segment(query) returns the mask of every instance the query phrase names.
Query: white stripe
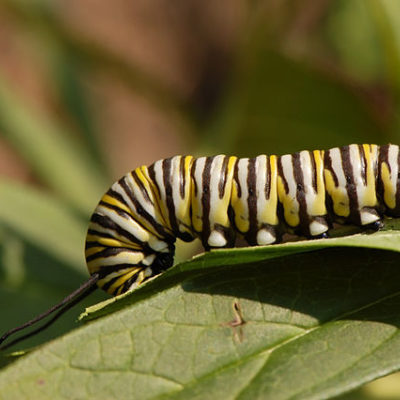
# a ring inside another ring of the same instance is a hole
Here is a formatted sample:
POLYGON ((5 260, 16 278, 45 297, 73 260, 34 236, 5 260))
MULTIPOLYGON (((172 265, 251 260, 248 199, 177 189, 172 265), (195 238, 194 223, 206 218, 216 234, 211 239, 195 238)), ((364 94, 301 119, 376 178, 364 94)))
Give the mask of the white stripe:
POLYGON ((238 182, 241 190, 240 201, 243 207, 243 211, 242 218, 248 220, 249 216, 248 201, 247 202, 248 196, 248 187, 247 182, 249 158, 243 158, 238 160, 238 182))
POLYGON ((91 268, 107 266, 111 266, 121 264, 130 264, 134 266, 138 265, 144 258, 144 254, 141 252, 132 252, 126 251, 112 256, 106 257, 100 257, 89 261, 87 265, 91 268))
POLYGON ((399 147, 396 145, 389 145, 388 154, 388 160, 390 168, 391 174, 390 172, 390 177, 393 189, 394 196, 396 196, 397 190, 398 168, 398 161, 399 147))
POLYGON ((221 175, 225 173, 223 170, 223 164, 225 159, 225 155, 216 155, 212 161, 210 171, 210 181, 209 185, 210 203, 209 221, 210 223, 210 235, 208 239, 208 244, 213 247, 222 247, 226 245, 227 241, 222 232, 214 230, 215 223, 218 221, 226 225, 229 224, 227 209, 221 209, 225 202, 228 208, 229 202, 226 202, 226 197, 230 198, 230 193, 228 193, 226 186, 227 182, 225 182, 224 195, 221 199, 219 193, 219 186, 221 178, 221 175), (226 221, 223 220, 226 216, 226 221))
POLYGON ((195 203, 197 206, 198 214, 195 215, 192 207, 192 216, 192 225, 198 227, 203 226, 202 222, 202 218, 203 208, 201 202, 202 195, 203 191, 203 180, 202 176, 205 164, 206 157, 199 157, 194 165, 194 169, 193 176, 195 187, 197 188, 197 192, 196 196, 193 192, 192 203, 195 203))
POLYGON ((297 189, 297 185, 295 180, 294 175, 292 160, 292 155, 282 155, 281 158, 282 168, 283 174, 288 186, 288 192, 287 196, 291 198, 293 202, 293 209, 297 214, 299 210, 299 204, 296 198, 297 189))
POLYGON ((365 195, 366 187, 362 178, 362 167, 361 156, 358 145, 349 145, 349 152, 350 162, 353 173, 354 184, 356 185, 356 189, 358 205, 358 212, 362 209, 364 205, 364 199, 365 195))
POLYGON ((110 281, 114 278, 120 277, 132 271, 132 268, 126 268, 107 274, 105 277, 98 281, 98 284, 102 286, 110 281))
MULTIPOLYGON (((223 168, 223 164, 225 157, 224 155, 215 156, 212 162, 210 172, 210 186, 209 190, 210 194, 210 219, 212 219, 214 214, 217 212, 220 205, 222 201, 219 196, 219 186, 221 175, 225 172, 221 169, 223 168)), ((227 194, 225 191, 224 198, 227 194)))
POLYGON ((265 155, 261 155, 256 158, 255 166, 256 182, 257 208, 257 223, 263 222, 265 221, 261 221, 263 212, 269 201, 266 197, 265 189, 268 177, 267 162, 267 158, 265 155))
MULTIPOLYGON (((131 174, 127 174, 124 178, 125 182, 132 192, 134 197, 147 212, 155 219, 156 219, 155 211, 154 206, 155 200, 151 191, 147 190, 146 191, 148 195, 152 202, 149 202, 144 196, 142 191, 138 185, 134 180, 131 174)), ((133 210, 137 210, 136 209, 131 202, 129 203, 132 204, 133 210)))
MULTIPOLYGON (((132 178, 130 175, 123 178, 128 187, 131 191, 133 195, 138 201, 143 208, 156 220, 155 210, 153 205, 145 200, 141 192, 137 187, 136 183, 134 183, 132 178)), ((111 187, 114 191, 121 195, 133 214, 139 219, 143 221, 150 222, 145 218, 139 215, 135 206, 128 195, 120 184, 116 181, 111 187)))
POLYGON ((344 189, 347 198, 346 181, 346 177, 345 177, 343 168, 342 164, 342 160, 340 150, 339 148, 334 148, 330 150, 329 151, 329 155, 331 159, 331 162, 332 168, 338 180, 338 184, 340 188, 344 189))
POLYGON ((194 177, 197 187, 197 196, 200 200, 201 199, 203 191, 203 176, 204 166, 205 168, 206 157, 201 157, 199 158, 198 158, 196 163, 195 166, 194 177))
POLYGON ((312 177, 314 173, 313 166, 311 160, 310 153, 307 151, 300 151, 300 163, 303 174, 304 190, 305 194, 305 198, 307 213, 310 216, 312 216, 312 212, 316 198, 317 198, 317 194, 313 186, 312 177))
POLYGON ((141 242, 148 242, 150 238, 151 234, 147 231, 139 224, 136 221, 129 217, 129 219, 120 216, 116 212, 105 207, 99 204, 95 212, 101 215, 109 217, 112 221, 125 230, 130 233, 141 242))

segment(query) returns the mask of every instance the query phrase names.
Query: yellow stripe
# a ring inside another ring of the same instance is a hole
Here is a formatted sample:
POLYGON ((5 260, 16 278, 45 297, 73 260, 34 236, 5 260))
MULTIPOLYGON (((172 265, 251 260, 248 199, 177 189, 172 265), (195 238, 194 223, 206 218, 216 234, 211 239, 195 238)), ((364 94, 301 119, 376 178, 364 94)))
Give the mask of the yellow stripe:
POLYGON ((393 187, 391 179, 391 175, 389 167, 387 163, 382 161, 381 166, 381 177, 384 187, 384 201, 387 206, 392 209, 394 209, 396 205, 396 187, 393 187))
MULTIPOLYGON (((231 156, 228 161, 226 169, 226 178, 224 191, 224 195, 222 199, 218 198, 217 204, 210 204, 210 224, 211 230, 216 223, 225 227, 229 227, 230 223, 228 213, 227 211, 231 201, 231 192, 233 176, 233 170, 237 157, 231 156)), ((217 191, 220 189, 217 187, 209 189, 217 191)), ((222 175, 224 172, 221 168, 222 175)))
POLYGON ((103 267, 111 267, 117 264, 125 264, 136 265, 140 263, 144 258, 144 254, 141 252, 132 252, 127 250, 111 256, 105 257, 99 257, 91 260, 87 262, 88 269, 92 272, 96 272, 103 267), (112 263, 109 261, 116 261, 112 263))
POLYGON ((102 247, 98 246, 96 247, 92 247, 85 250, 85 257, 89 257, 90 256, 106 249, 106 247, 102 247))
POLYGON ((96 242, 101 245, 107 247, 123 247, 130 248, 136 250, 140 250, 143 248, 138 244, 136 244, 124 242, 116 239, 106 238, 105 238, 95 235, 88 234, 86 238, 86 242, 92 242, 92 241, 96 242))
POLYGON ((115 281, 107 290, 107 292, 112 293, 113 293, 119 288, 123 286, 123 284, 131 278, 141 270, 141 268, 136 268, 131 271, 125 274, 115 281))
POLYGON ((108 204, 116 207, 124 211, 130 215, 132 216, 132 210, 124 204, 123 203, 107 194, 106 194, 102 197, 101 201, 102 201, 108 204))
POLYGON ((277 186, 277 158, 274 154, 269 157, 269 165, 271 173, 270 174, 271 178, 270 185, 270 196, 267 203, 268 205, 266 208, 264 216, 264 221, 269 224, 274 225, 278 225, 279 221, 277 213, 278 191, 277 186))
MULTIPOLYGON (((178 204, 174 204, 175 210, 176 219, 179 227, 180 232, 186 232, 192 235, 191 224, 191 215, 190 211, 191 201, 191 182, 190 173, 193 157, 191 156, 185 156, 184 163, 184 172, 185 180, 184 195, 183 200, 179 192, 178 196, 178 204)), ((172 172, 175 173, 175 171, 172 172)))
POLYGON ((348 217, 350 214, 350 208, 348 195, 345 187, 339 187, 341 186, 336 187, 334 179, 332 174, 330 170, 324 168, 324 173, 326 188, 326 190, 332 199, 333 205, 333 209, 335 214, 341 217, 348 217))
POLYGON ((374 207, 377 205, 377 201, 375 183, 374 165, 373 165, 376 160, 372 160, 372 154, 373 149, 371 149, 370 145, 364 144, 363 147, 365 155, 366 161, 366 186, 362 203, 359 207, 374 207))
MULTIPOLYGON (((283 206, 284 218, 287 224, 291 227, 296 227, 300 224, 299 212, 299 208, 298 203, 296 198, 290 195, 289 196, 290 190, 287 193, 286 191, 283 179, 279 174, 277 180, 277 187, 278 197, 280 202, 283 206)), ((283 170, 282 173, 284 175, 283 170)))
POLYGON ((242 199, 238 197, 238 183, 233 179, 231 194, 231 198, 230 203, 233 209, 235 217, 235 225, 239 232, 244 233, 249 230, 249 218, 248 213, 247 202, 242 199))
POLYGON ((316 150, 317 151, 313 151, 313 156, 315 161, 316 175, 316 196, 314 200, 313 204, 311 208, 311 216, 322 216, 327 214, 325 203, 325 191, 324 176, 323 159, 324 155, 324 151, 320 151, 316 150))
POLYGON ((140 170, 140 175, 138 174, 139 179, 142 181, 145 186, 147 192, 154 205, 154 212, 156 221, 160 223, 169 234, 172 230, 170 222, 169 223, 168 213, 163 214, 163 208, 165 208, 164 202, 160 198, 157 186, 155 182, 153 182, 149 175, 147 166, 143 166, 136 170, 140 170))

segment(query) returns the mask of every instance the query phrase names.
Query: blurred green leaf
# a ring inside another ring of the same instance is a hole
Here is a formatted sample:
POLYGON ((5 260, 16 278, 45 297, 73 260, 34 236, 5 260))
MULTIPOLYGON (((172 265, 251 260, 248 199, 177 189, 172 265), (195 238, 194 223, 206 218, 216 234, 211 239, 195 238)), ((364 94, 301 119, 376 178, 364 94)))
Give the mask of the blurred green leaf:
POLYGON ((207 145, 225 153, 235 153, 239 156, 251 156, 262 153, 271 154, 281 154, 307 149, 325 148, 357 142, 384 143, 390 141, 390 134, 379 127, 367 108, 351 89, 320 71, 263 48, 249 53, 233 80, 231 89, 226 96, 226 101, 221 112, 210 127, 207 145))
POLYGON ((399 322, 400 295, 398 288, 400 254, 376 249, 400 249, 400 235, 391 230, 370 235, 357 235, 335 239, 300 242, 267 247, 214 251, 177 266, 133 292, 112 300, 110 305, 100 310, 106 315, 24 357, 3 371, 0 376, 0 398, 25 398, 34 397, 43 399, 90 398, 104 399, 125 398, 208 398, 297 399, 328 398, 350 390, 368 381, 400 368, 400 347, 399 322), (322 251, 309 251, 333 246, 322 251), (346 249, 335 246, 356 246, 346 249))
POLYGON ((39 248, 50 254, 60 261, 81 272, 85 269, 83 249, 87 225, 86 221, 77 217, 69 207, 45 192, 14 182, 0 179, 0 225, 4 231, 2 236, 6 235, 6 229, 10 229, 39 248))
POLYGON ((82 76, 84 72, 77 61, 70 55, 65 52, 52 52, 52 63, 51 61, 52 70, 58 89, 60 99, 66 111, 77 127, 82 136, 86 148, 88 152, 87 156, 92 158, 101 173, 108 175, 108 170, 105 164, 105 160, 99 141, 94 115, 89 104, 88 95, 82 83, 82 76))
POLYGON ((334 399, 339 400, 398 400, 400 391, 400 373, 394 373, 369 383, 358 389, 349 393, 340 396, 334 399))
POLYGON ((399 96, 400 88, 400 79, 399 75, 400 61, 400 3, 392 0, 370 0, 366 3, 369 7, 369 9, 379 35, 380 43, 383 53, 383 58, 386 69, 386 73, 390 86, 394 88, 397 92, 397 96, 399 96))
POLYGON ((332 2, 331 9, 327 16, 327 20, 324 26, 329 42, 334 48, 342 68, 347 74, 352 76, 358 82, 362 82, 368 84, 381 81, 384 76, 384 71, 383 52, 380 44, 378 32, 375 22, 370 13, 369 0, 341 0, 332 2))
POLYGON ((176 116, 181 121, 186 123, 188 127, 195 129, 192 123, 192 117, 188 109, 186 100, 172 87, 138 64, 125 59, 111 49, 108 49, 100 43, 97 43, 90 38, 76 32, 65 24, 62 19, 57 13, 56 3, 40 0, 34 2, 25 0, 3 0, 4 7, 25 26, 29 26, 29 31, 36 34, 49 36, 53 42, 57 43, 59 47, 81 62, 91 72, 96 71, 105 72, 111 75, 116 79, 124 83, 126 87, 141 95, 171 116, 176 116))
MULTIPOLYGON (((52 256, 51 252, 36 247, 24 239, 16 232, 8 231, 5 237, 1 235, 0 248, 0 305, 1 335, 7 330, 19 326, 60 301, 86 280, 88 276, 85 271, 78 271, 67 264, 52 256), (6 242, 11 242, 13 247, 18 249, 18 256, 10 256, 10 245, 6 242)), ((107 296, 99 291, 82 303, 74 307, 54 324, 40 334, 29 339, 24 342, 24 346, 34 346, 59 336, 75 327, 75 322, 83 306, 93 304, 107 296)), ((0 357, 0 365, 13 361, 13 357, 0 357)))
MULTIPOLYGON (((67 205, 43 191, 2 179, 0 184, 0 303, 8 307, 0 307, 0 318, 2 331, 18 326, 57 303, 68 294, 74 290, 88 278, 83 252, 87 221, 77 217, 67 205)), ((70 330, 74 327, 74 321, 81 310, 82 304, 75 307, 50 329, 26 342, 32 345, 46 341, 70 330)), ((99 293, 84 302, 92 305, 97 300, 106 298, 104 293, 99 293)))
POLYGON ((28 108, 11 90, 4 81, 0 80, 0 125, 1 133, 26 160, 40 179, 66 199, 78 209, 86 215, 95 207, 99 197, 107 187, 104 178, 82 149, 62 128, 57 126, 49 120, 28 108))

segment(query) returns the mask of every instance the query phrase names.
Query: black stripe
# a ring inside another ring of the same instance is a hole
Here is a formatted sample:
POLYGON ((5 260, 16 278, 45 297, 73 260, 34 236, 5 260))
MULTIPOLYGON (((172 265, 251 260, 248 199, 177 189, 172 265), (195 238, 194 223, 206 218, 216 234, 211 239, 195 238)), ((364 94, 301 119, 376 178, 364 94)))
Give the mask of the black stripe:
POLYGON ((121 227, 116 223, 109 218, 109 217, 94 213, 91 218, 92 222, 96 223, 104 228, 113 230, 114 231, 119 235, 129 240, 130 242, 138 244, 142 246, 148 245, 141 241, 132 234, 121 227))
POLYGON ((183 200, 185 197, 186 176, 185 165, 185 161, 186 157, 184 156, 183 155, 180 159, 179 175, 180 181, 179 180, 180 186, 179 184, 180 190, 180 195, 183 200))
POLYGON ((195 176, 195 172, 197 164, 198 159, 195 159, 191 166, 190 177, 191 177, 191 181, 194 186, 194 196, 198 197, 197 196, 198 192, 198 187, 197 182, 195 176))
POLYGON ((305 194, 303 166, 301 164, 300 153, 296 153, 292 155, 292 162, 294 177, 296 184, 296 198, 299 204, 299 215, 300 225, 302 232, 306 234, 310 234, 309 229, 309 216, 307 210, 307 206, 305 194))
POLYGON ((270 198, 271 192, 272 171, 271 164, 271 157, 266 156, 266 168, 267 172, 266 177, 266 181, 264 191, 266 200, 268 200, 270 198))
POLYGON ((311 173, 312 181, 312 186, 314 190, 315 194, 316 193, 318 192, 317 181, 317 176, 318 174, 317 167, 314 155, 314 152, 312 152, 308 151, 311 162, 312 174, 311 173))
MULTIPOLYGON (((166 232, 161 224, 157 223, 155 219, 144 209, 136 198, 134 198, 136 202, 135 206, 137 215, 142 217, 146 219, 160 236, 164 240, 174 240, 171 235, 166 232)), ((134 221, 136 223, 146 231, 152 234, 140 221, 133 217, 125 211, 117 206, 102 201, 98 204, 108 209, 116 212, 120 216, 126 219, 134 221)))
POLYGON ((379 197, 380 200, 384 206, 384 207, 388 208, 388 206, 384 201, 384 186, 382 176, 382 167, 384 162, 388 167, 390 172, 391 171, 391 167, 390 167, 388 159, 389 145, 383 145, 378 148, 378 168, 377 189, 377 193, 379 197))
MULTIPOLYGON (((173 198, 173 190, 171 184, 171 166, 172 162, 171 158, 163 160, 162 164, 163 178, 164 189, 166 194, 166 204, 168 211, 169 219, 173 233, 176 235, 179 231, 178 226, 176 219, 175 206, 173 198)), ((172 174, 176 173, 172 170, 172 174)))
POLYGON ((152 182, 156 188, 158 193, 158 197, 161 198, 161 192, 157 182, 155 171, 155 163, 153 163, 148 169, 149 176, 152 182))
POLYGON ((101 200, 99 204, 100 205, 110 210, 112 210, 114 211, 120 216, 127 219, 132 219, 132 216, 124 210, 117 206, 106 202, 102 200, 101 200))
MULTIPOLYGON (((128 208, 130 209, 129 205, 128 204, 122 196, 122 195, 111 188, 107 191, 107 193, 106 194, 111 197, 118 201, 124 205, 128 208)), ((118 183, 121 187, 120 182, 120 181, 124 179, 123 177, 118 183)))
MULTIPOLYGON (((97 231, 93 229, 89 229, 87 234, 90 235, 98 236, 100 238, 109 239, 118 240, 119 242, 119 239, 112 235, 102 232, 97 231)), ((90 242, 88 243, 92 243, 94 242, 90 242)), ((127 244, 129 244, 128 242, 127 244)), ((102 244, 101 246, 103 246, 102 244)))
POLYGON ((385 162, 386 163, 388 167, 390 172, 391 172, 391 167, 389 161, 389 149, 390 145, 383 145, 379 147, 379 153, 378 162, 380 166, 385 162))
POLYGON ((365 187, 367 184, 367 172, 366 174, 367 165, 366 156, 364 150, 364 146, 362 145, 358 145, 359 154, 360 154, 361 167, 360 169, 361 173, 361 177, 365 187))
MULTIPOLYGON (((122 188, 133 204, 135 208, 137 215, 147 220, 148 223, 152 225, 156 232, 164 239, 168 240, 172 240, 171 235, 166 232, 163 225, 161 223, 157 222, 155 218, 144 209, 140 202, 135 196, 131 189, 124 179, 119 182, 122 188)), ((149 230, 135 219, 135 221, 147 231, 149 230)), ((107 207, 115 209, 112 207, 107 204, 107 207)), ((132 219, 132 217, 125 213, 127 215, 132 219)))
POLYGON ((257 199, 256 176, 256 158, 252 158, 248 160, 247 176, 247 180, 248 198, 247 198, 249 217, 249 230, 247 235, 249 243, 256 243, 256 235, 258 230, 257 211, 257 199))
POLYGON ((242 193, 241 186, 240 184, 238 170, 239 172, 239 161, 241 160, 237 160, 237 161, 235 164, 234 170, 234 174, 233 178, 236 183, 237 187, 238 197, 241 198, 242 193))
POLYGON ((278 175, 282 180, 284 186, 285 192, 286 193, 288 193, 289 192, 288 183, 286 180, 285 175, 284 177, 282 162, 281 157, 278 157, 278 175))
MULTIPOLYGON (((117 276, 111 279, 107 282, 102 285, 100 281, 99 284, 102 289, 103 290, 108 292, 108 289, 119 279, 124 275, 119 275, 121 276, 117 276)), ((119 288, 120 287, 116 287, 111 294, 114 295, 115 295, 119 288)), ((106 274, 109 275, 107 274, 112 273, 110 272, 106 274)))
POLYGON ((222 164, 219 182, 218 185, 219 197, 221 200, 224 196, 226 185, 228 170, 228 166, 229 158, 228 156, 224 156, 223 164, 222 164))
MULTIPOLYGON (((101 266, 98 272, 101 278, 103 278, 112 273, 124 269, 129 268, 131 269, 136 267, 140 267, 143 265, 139 263, 139 264, 136 265, 125 263, 120 263, 122 264, 109 265, 101 266)), ((119 278, 124 275, 121 275, 116 278, 119 278)), ((129 273, 129 272, 130 271, 126 272, 129 273)), ((138 273, 140 272, 139 270, 138 273)))
MULTIPOLYGON (((146 202, 147 202, 154 206, 154 204, 151 198, 150 198, 146 188, 143 183, 138 176, 136 172, 136 170, 135 170, 130 173, 133 179, 137 185, 141 192, 146 202)), ((126 181, 124 180, 123 180, 124 182, 126 181)))
POLYGON ((349 199, 350 216, 350 220, 357 225, 361 225, 361 220, 359 211, 359 207, 357 195, 357 188, 355 180, 351 161, 350 152, 350 146, 344 146, 339 149, 342 157, 342 165, 345 177, 346 177, 346 189, 349 199))
MULTIPOLYGON (((106 247, 106 248, 98 252, 87 257, 86 256, 86 261, 88 262, 94 260, 98 258, 103 258, 112 257, 119 254, 123 252, 136 252, 129 248, 121 247, 106 247)), ((137 251, 140 252, 140 250, 137 251)))
POLYGON ((338 187, 339 183, 338 178, 332 166, 332 161, 330 153, 332 149, 329 150, 324 153, 324 168, 330 171, 336 187, 338 187))
POLYGON ((203 229, 202 234, 203 246, 209 249, 208 240, 210 233, 210 222, 209 218, 210 212, 210 190, 211 168, 214 158, 215 157, 207 157, 205 163, 202 175, 202 188, 203 190, 201 199, 202 209, 202 223, 203 229))
POLYGON ((99 243, 100 242, 94 241, 86 241, 85 244, 85 250, 95 247, 104 247, 104 245, 99 243))

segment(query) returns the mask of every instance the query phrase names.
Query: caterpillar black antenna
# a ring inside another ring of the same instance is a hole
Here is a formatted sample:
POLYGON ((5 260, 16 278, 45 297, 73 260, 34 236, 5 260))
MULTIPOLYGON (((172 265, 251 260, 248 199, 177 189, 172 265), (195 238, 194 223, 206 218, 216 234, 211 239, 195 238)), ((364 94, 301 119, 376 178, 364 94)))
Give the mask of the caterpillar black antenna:
POLYGON ((73 306, 93 292, 96 288, 96 284, 99 279, 99 274, 95 273, 77 289, 66 297, 60 302, 36 317, 29 321, 4 333, 0 338, 0 345, 10 336, 35 324, 50 315, 59 310, 53 317, 43 325, 33 331, 22 336, 5 345, 0 346, 0 350, 4 350, 19 342, 24 340, 38 333, 53 324, 56 320, 73 306))

